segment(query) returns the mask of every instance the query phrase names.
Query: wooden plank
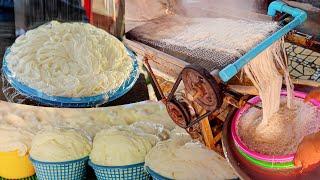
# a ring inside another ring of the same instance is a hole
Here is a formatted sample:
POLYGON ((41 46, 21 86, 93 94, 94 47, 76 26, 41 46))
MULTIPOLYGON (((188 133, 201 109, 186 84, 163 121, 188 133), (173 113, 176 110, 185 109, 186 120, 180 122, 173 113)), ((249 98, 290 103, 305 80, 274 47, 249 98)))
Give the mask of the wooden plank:
MULTIPOLYGON (((213 150, 215 149, 215 145, 213 136, 211 128, 208 117, 207 117, 202 120, 201 120, 199 124, 200 124, 201 131, 202 137, 204 142, 207 147, 213 150)), ((202 107, 195 103, 194 102, 194 106, 196 111, 199 115, 200 116, 206 113, 206 110, 202 108, 202 107)))
POLYGON ((313 87, 320 87, 320 82, 309 80, 296 79, 292 79, 293 84, 296 85, 310 86, 313 87))
POLYGON ((209 119, 208 118, 204 118, 200 123, 201 130, 202 136, 206 146, 211 149, 214 149, 215 145, 215 142, 213 137, 211 128, 209 123, 209 119))
POLYGON ((221 141, 222 133, 223 132, 219 132, 213 139, 214 144, 216 144, 220 139, 221 141))
POLYGON ((259 95, 259 93, 257 89, 253 86, 249 86, 235 85, 229 85, 228 84, 227 89, 243 94, 258 95, 259 95))
POLYGON ((137 53, 139 55, 143 57, 148 56, 149 58, 149 63, 153 69, 167 75, 172 77, 173 78, 177 78, 182 69, 189 64, 177 58, 162 52, 151 47, 143 44, 139 42, 126 39, 123 40, 123 41, 127 47, 131 49, 137 53))

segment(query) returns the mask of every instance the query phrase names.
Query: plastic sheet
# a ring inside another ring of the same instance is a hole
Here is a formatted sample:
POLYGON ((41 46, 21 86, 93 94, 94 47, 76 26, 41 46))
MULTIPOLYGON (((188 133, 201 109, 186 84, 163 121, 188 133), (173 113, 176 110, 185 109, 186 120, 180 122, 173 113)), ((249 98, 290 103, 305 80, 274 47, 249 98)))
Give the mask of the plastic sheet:
POLYGON ((215 180, 216 179, 232 179, 236 178, 236 176, 231 168, 228 164, 226 160, 221 157, 220 155, 213 151, 208 149, 202 144, 198 142, 186 142, 174 140, 169 140, 158 143, 154 148, 152 148, 145 159, 145 166, 150 168, 154 173, 150 175, 157 177, 156 180, 160 176, 166 179, 212 179, 213 176, 215 180))
POLYGON ((113 127, 99 131, 94 138, 93 144, 93 148, 90 155, 90 159, 94 164, 102 166, 120 166, 131 165, 139 163, 143 163, 146 155, 154 145, 158 142, 156 137, 146 133, 144 134, 137 132, 133 129, 127 126, 113 126, 113 127))
POLYGON ((52 0, 48 1, 42 0, 18 0, 14 2, 15 18, 16 31, 16 35, 18 36, 26 32, 27 30, 32 29, 37 26, 52 20, 58 20, 66 22, 72 21, 85 22, 89 21, 85 14, 85 11, 81 4, 81 0, 52 0))
POLYGON ((56 126, 44 128, 40 130, 36 133, 36 135, 44 133, 52 132, 56 133, 55 132, 63 131, 65 132, 72 131, 78 133, 87 140, 87 141, 90 145, 92 148, 93 143, 93 139, 87 131, 83 129, 77 128, 73 128, 66 126, 64 126, 61 124, 56 126))
POLYGON ((132 60, 132 65, 133 67, 129 77, 117 88, 102 94, 92 96, 82 97, 73 97, 51 96, 46 94, 40 91, 41 90, 34 89, 25 84, 21 82, 15 77, 14 73, 10 71, 7 62, 6 58, 10 52, 10 48, 8 48, 5 53, 3 63, 3 88, 3 92, 5 96, 9 102, 15 102, 20 103, 24 101, 24 97, 27 97, 36 101, 40 102, 41 104, 53 106, 72 107, 89 107, 94 106, 115 100, 123 95, 131 89, 135 83, 139 75, 138 71, 138 63, 135 54, 127 48, 128 57, 132 60), (13 89, 9 86, 10 85, 15 88, 13 89))
POLYGON ((154 131, 161 138, 163 134, 166 135, 173 123, 166 113, 165 107, 159 102, 144 101, 142 102, 126 105, 111 107, 80 109, 71 109, 39 107, 29 106, 19 104, 4 102, 0 102, 0 133, 4 138, 0 140, 0 150, 3 142, 7 143, 5 138, 13 138, 16 134, 20 137, 25 138, 19 131, 35 134, 39 132, 56 128, 71 128, 83 130, 85 135, 92 138, 94 137, 96 133, 103 129, 107 129, 112 126, 121 125, 139 124, 143 126, 146 120, 146 127, 150 124, 155 125, 155 129, 154 131), (2 127, 7 127, 11 130, 7 131, 2 127), (14 131, 17 133, 14 133, 10 136, 10 131, 14 131), (140 123, 136 123, 139 121, 143 121, 140 123))
POLYGON ((139 121, 132 124, 130 126, 134 131, 138 133, 143 135, 144 134, 149 134, 157 136, 157 137, 160 141, 167 140, 169 137, 169 130, 165 129, 164 125, 145 120, 146 121, 139 121))
POLYGON ((136 57, 133 52, 128 49, 127 48, 128 54, 132 59, 133 67, 132 73, 131 71, 130 76, 121 86, 114 90, 107 93, 89 97, 74 98, 54 96, 50 96, 43 93, 35 89, 31 88, 17 80, 10 71, 7 66, 6 57, 9 52, 10 54, 10 47, 6 51, 3 61, 3 68, 2 66, 3 78, 2 76, 3 84, 2 91, 9 102, 22 103, 27 98, 33 99, 41 104, 52 106, 65 107, 88 107, 97 106, 104 103, 112 101, 122 96, 126 93, 132 88, 136 81, 138 77, 139 73, 138 63, 136 57))
POLYGON ((62 177, 72 180, 80 179, 84 179, 86 175, 86 165, 89 158, 88 157, 92 148, 92 140, 87 136, 82 131, 78 129, 68 128, 54 128, 54 129, 43 131, 45 132, 40 132, 33 138, 32 142, 32 146, 30 152, 30 159, 34 166, 36 171, 36 175, 38 179, 58 179, 62 177), (42 153, 44 152, 50 152, 48 153, 42 153))

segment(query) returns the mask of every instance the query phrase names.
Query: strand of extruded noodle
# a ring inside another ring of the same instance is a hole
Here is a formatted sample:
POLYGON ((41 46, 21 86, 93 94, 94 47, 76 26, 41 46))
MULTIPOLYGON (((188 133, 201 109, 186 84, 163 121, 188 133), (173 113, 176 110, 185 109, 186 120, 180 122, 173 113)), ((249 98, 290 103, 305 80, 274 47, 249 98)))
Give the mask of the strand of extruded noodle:
POLYGON ((283 75, 285 77, 285 82, 287 86, 288 96, 288 107, 291 107, 291 102, 293 86, 292 85, 287 68, 287 59, 281 53, 283 49, 283 40, 276 42, 268 48, 261 53, 249 63, 244 67, 244 72, 249 78, 252 82, 254 86, 258 89, 260 97, 262 102, 263 112, 263 119, 258 128, 264 128, 268 123, 268 119, 275 113, 279 110, 280 102, 280 96, 283 79, 283 75), (281 74, 276 67, 280 68, 284 75, 281 74))
MULTIPOLYGON (((284 62, 284 66, 282 66, 282 68, 284 71, 284 76, 285 82, 287 89, 287 106, 290 110, 292 108, 292 104, 293 104, 292 100, 294 96, 293 94, 294 88, 293 84, 291 80, 289 71, 287 67, 288 67, 288 59, 286 54, 285 53, 286 51, 284 45, 284 38, 282 38, 280 43, 283 55, 284 56, 275 56, 276 58, 279 57, 284 57, 284 61, 281 61, 281 59, 278 59, 277 63, 281 62, 284 62)), ((283 63, 279 63, 281 64, 283 63)))
POLYGON ((288 59, 285 53, 284 40, 284 38, 283 38, 279 41, 275 42, 275 48, 272 48, 272 52, 274 56, 275 60, 275 62, 280 68, 282 72, 287 90, 287 106, 290 110, 292 108, 293 90, 294 89, 293 84, 291 80, 290 75, 288 69, 288 59))
POLYGON ((267 124, 268 118, 274 113, 278 111, 280 103, 280 99, 279 95, 281 90, 282 80, 281 76, 278 72, 276 67, 273 61, 273 57, 270 51, 271 46, 266 50, 261 53, 248 64, 245 66, 244 70, 246 74, 252 82, 254 86, 258 89, 260 97, 262 101, 263 111, 263 120, 261 124, 262 126, 267 124))

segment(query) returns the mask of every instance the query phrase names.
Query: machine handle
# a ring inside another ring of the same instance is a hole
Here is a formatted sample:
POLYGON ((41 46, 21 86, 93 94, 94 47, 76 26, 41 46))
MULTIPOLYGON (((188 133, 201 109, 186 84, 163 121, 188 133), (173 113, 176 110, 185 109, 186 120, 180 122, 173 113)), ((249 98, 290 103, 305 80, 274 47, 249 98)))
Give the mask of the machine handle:
POLYGON ((304 11, 300 9, 291 7, 281 1, 274 1, 269 5, 268 10, 268 15, 273 17, 275 16, 277 11, 282 13, 286 13, 291 15, 291 16, 295 18, 289 23, 264 40, 260 43, 254 48, 249 51, 241 57, 235 62, 231 64, 230 64, 220 71, 219 74, 220 79, 226 82, 229 80, 239 72, 243 66, 244 66, 248 63, 259 54, 290 31, 304 22, 307 18, 307 13, 304 11))

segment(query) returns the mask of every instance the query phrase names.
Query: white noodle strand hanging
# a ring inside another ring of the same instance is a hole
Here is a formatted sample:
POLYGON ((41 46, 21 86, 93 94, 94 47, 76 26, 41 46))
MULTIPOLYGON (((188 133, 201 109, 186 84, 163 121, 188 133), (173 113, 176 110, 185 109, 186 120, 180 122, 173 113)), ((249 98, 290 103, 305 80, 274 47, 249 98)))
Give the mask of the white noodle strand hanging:
POLYGON ((260 97, 262 102, 263 112, 263 118, 261 122, 258 127, 258 131, 262 130, 266 127, 268 123, 268 119, 279 110, 280 102, 280 95, 284 76, 288 94, 287 99, 287 104, 288 108, 291 108, 291 101, 293 92, 293 86, 287 69, 288 61, 285 55, 282 54, 283 48, 283 40, 276 42, 257 56, 248 64, 244 68, 244 72, 249 78, 252 82, 254 86, 258 89, 260 97), (277 69, 279 68, 281 72, 277 69))

